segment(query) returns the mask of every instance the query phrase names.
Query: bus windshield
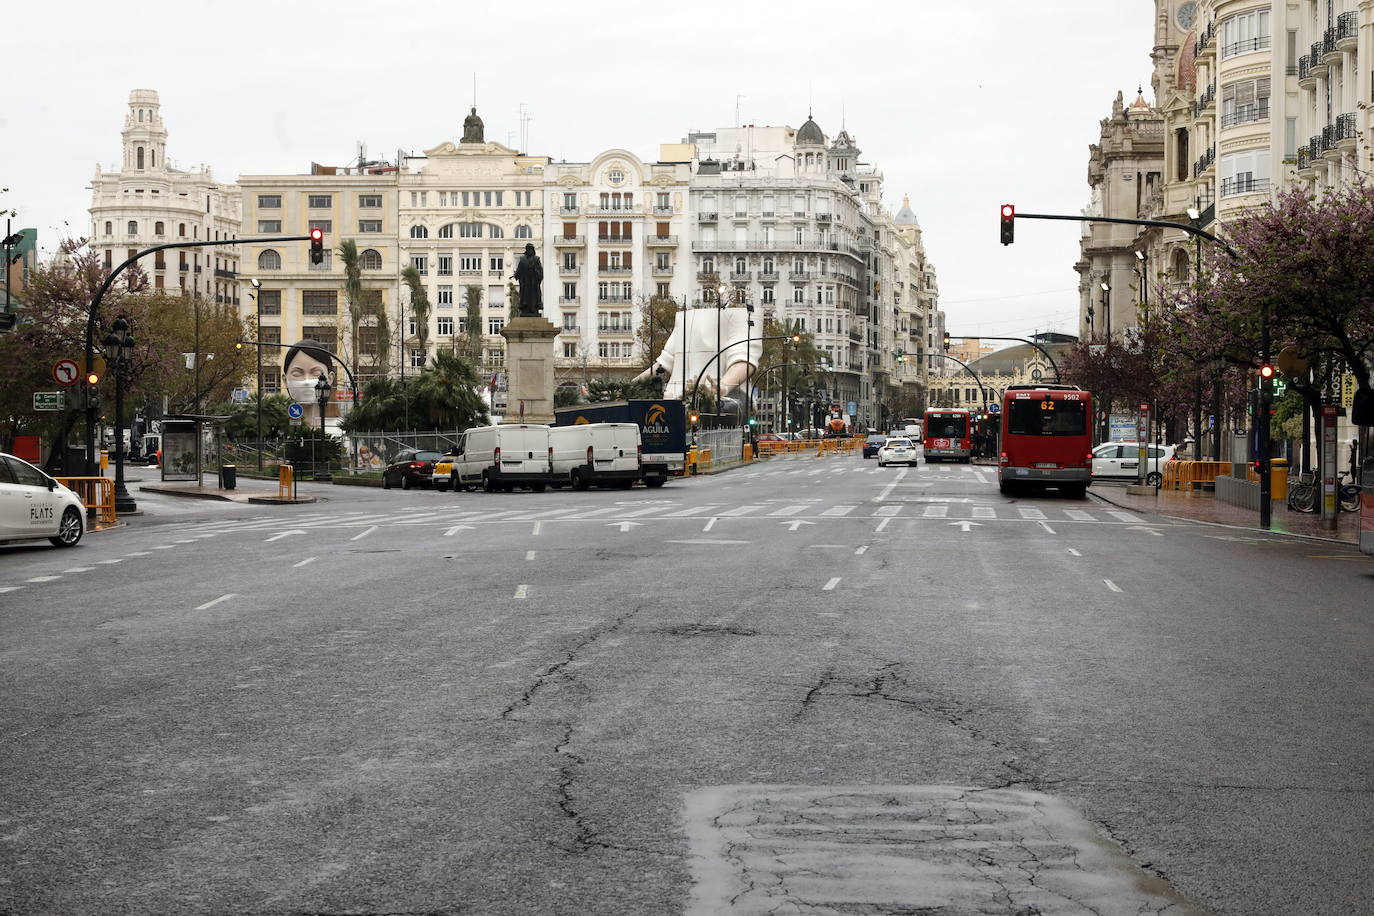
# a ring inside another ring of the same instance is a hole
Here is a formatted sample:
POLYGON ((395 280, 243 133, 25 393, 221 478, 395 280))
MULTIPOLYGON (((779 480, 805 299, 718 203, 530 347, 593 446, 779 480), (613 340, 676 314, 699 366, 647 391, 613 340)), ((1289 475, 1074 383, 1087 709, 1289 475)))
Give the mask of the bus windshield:
POLYGON ((927 438, 965 438, 967 434, 967 414, 929 414, 924 432, 927 438))
POLYGON ((1086 429, 1086 415, 1083 401, 1074 400, 1044 399, 1016 399, 1008 404, 1007 431, 1011 435, 1049 436, 1083 435, 1086 429))

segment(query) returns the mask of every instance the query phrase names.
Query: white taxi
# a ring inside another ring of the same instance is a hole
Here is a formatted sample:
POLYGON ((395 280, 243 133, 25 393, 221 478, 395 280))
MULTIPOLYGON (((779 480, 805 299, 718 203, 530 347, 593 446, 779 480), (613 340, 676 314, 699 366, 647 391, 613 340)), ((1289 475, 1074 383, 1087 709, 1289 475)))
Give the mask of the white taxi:
POLYGON ((878 467, 884 467, 890 464, 904 464, 915 467, 918 463, 918 454, 916 448, 911 439, 904 437, 890 437, 879 449, 877 455, 878 467))
POLYGON ((72 547, 79 543, 84 533, 84 506, 77 495, 33 465, 12 455, 0 451, 0 543, 14 541, 47 538, 58 547, 72 547))

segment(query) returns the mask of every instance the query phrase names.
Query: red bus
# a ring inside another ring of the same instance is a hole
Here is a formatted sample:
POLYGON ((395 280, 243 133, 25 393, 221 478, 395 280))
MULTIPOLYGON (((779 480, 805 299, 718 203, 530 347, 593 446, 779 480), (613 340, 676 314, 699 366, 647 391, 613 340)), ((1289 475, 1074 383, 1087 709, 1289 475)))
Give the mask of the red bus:
POLYGON ((1054 487, 1069 496, 1082 498, 1091 482, 1093 406, 1090 393, 1078 387, 1065 385, 1012 385, 1004 392, 1001 413, 1001 438, 998 473, 1000 492, 1009 495, 1025 489, 1054 487))
POLYGON ((971 462, 971 416, 969 410, 960 408, 929 408, 924 411, 922 422, 923 437, 922 444, 927 462, 950 459, 967 463, 971 462))

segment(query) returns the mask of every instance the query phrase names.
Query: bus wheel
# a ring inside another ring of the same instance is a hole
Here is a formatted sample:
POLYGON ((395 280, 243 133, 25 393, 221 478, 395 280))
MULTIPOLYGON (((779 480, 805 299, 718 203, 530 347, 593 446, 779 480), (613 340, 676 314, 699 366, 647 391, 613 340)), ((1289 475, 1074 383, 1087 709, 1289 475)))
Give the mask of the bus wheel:
POLYGON ((1004 480, 999 483, 999 490, 1003 495, 1010 496, 1014 495, 1020 491, 1016 484, 1011 481, 1004 480))

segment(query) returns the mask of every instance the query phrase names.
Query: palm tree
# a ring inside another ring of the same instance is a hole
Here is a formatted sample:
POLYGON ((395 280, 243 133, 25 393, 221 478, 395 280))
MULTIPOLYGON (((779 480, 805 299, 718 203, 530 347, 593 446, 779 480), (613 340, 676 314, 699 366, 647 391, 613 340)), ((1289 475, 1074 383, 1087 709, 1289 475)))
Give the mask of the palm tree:
POLYGON ((344 270, 345 278, 344 289, 351 332, 352 361, 355 377, 359 372, 359 330, 365 311, 359 254, 356 241, 352 239, 345 239, 340 244, 338 251, 344 270))
POLYGON ((487 408, 478 393, 479 375, 474 363, 456 354, 439 351, 416 380, 412 391, 414 402, 424 412, 435 429, 465 429, 474 425, 484 425, 488 420, 487 408))
POLYGON ((466 331, 464 347, 466 358, 475 363, 480 359, 481 351, 482 330, 481 326, 482 318, 482 292, 480 286, 467 284, 464 288, 464 296, 466 331))
POLYGON ((418 270, 413 264, 403 269, 401 275, 410 292, 411 307, 417 329, 416 335, 422 352, 427 352, 429 329, 430 304, 418 270))

